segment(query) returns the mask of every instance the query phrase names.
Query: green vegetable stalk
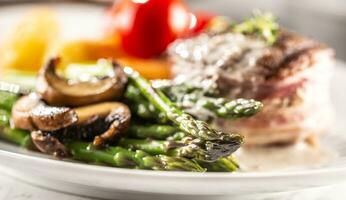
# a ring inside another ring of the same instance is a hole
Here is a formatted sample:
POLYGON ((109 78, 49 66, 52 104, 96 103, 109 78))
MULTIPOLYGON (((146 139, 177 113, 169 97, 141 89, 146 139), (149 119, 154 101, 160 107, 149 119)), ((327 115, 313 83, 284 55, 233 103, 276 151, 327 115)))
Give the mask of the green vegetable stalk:
POLYGON ((213 162, 208 162, 200 159, 201 155, 207 153, 199 148, 197 144, 188 146, 190 145, 185 146, 184 142, 178 141, 174 141, 150 140, 122 138, 117 145, 134 150, 140 150, 148 153, 152 155, 162 155, 175 156, 186 157, 191 159, 195 159, 199 164, 208 169, 208 171, 222 171, 231 172, 235 171, 239 168, 237 164, 230 158, 220 158, 213 162))
POLYGON ((195 103, 198 105, 198 104, 207 109, 210 110, 218 116, 218 117, 235 119, 244 117, 248 117, 252 116, 257 113, 262 109, 263 105, 261 102, 253 100, 242 99, 238 99, 229 101, 223 98, 214 99, 216 98, 203 98, 199 100, 195 103))
POLYGON ((117 167, 127 168, 146 169, 156 170, 175 171, 188 171, 203 172, 206 170, 197 163, 188 159, 180 157, 175 157, 163 155, 159 155, 153 156, 146 153, 142 151, 133 151, 120 147, 107 147, 101 150, 95 149, 90 146, 89 143, 81 142, 71 142, 66 146, 70 149, 74 159, 84 161, 84 162, 105 164, 117 167))
MULTIPOLYGON (((7 111, 11 111, 12 107, 17 100, 18 99, 18 95, 10 92, 2 91, 0 89, 0 109, 6 110, 7 111)), ((0 85, 1 87, 1 83, 0 85)))
POLYGON ((152 120, 162 123, 168 122, 166 116, 157 109, 142 95, 138 89, 131 85, 129 85, 126 90, 124 96, 132 112, 136 114, 138 116, 144 119, 154 119, 152 120))
POLYGON ((203 108, 212 113, 214 113, 215 116, 223 118, 236 119, 244 117, 249 117, 254 115, 260 111, 263 107, 263 104, 261 102, 253 100, 241 99, 229 100, 224 98, 216 97, 218 93, 216 88, 212 88, 208 89, 195 86, 184 83, 185 84, 179 84, 167 83, 156 88, 162 91, 176 104, 181 108, 191 110, 195 110, 199 108, 203 108))
POLYGON ((236 163, 232 157, 226 157, 224 158, 220 158, 217 160, 213 162, 209 162, 199 161, 198 162, 201 166, 207 169, 207 171, 212 172, 233 172, 238 170, 239 168, 238 164, 236 163))
POLYGON ((175 127, 170 125, 150 124, 143 124, 145 125, 135 124, 133 122, 129 128, 127 135, 130 137, 136 138, 140 138, 144 139, 146 138, 159 139, 167 139, 167 138, 175 135, 176 133, 179 134, 179 129, 175 127))
POLYGON ((180 141, 168 140, 161 140, 141 139, 137 139, 123 138, 119 141, 118 145, 123 147, 132 149, 137 150, 142 150, 149 153, 156 155, 160 155, 160 154, 172 156, 176 156, 190 158, 194 158, 200 160, 206 160, 210 156, 208 152, 197 142, 199 141, 194 141, 188 138, 184 138, 184 139, 180 141))
MULTIPOLYGON (((10 128, 9 124, 10 118, 10 112, 6 110, 2 109, 0 109, 0 138, 18 145, 28 149, 34 149, 34 147, 31 141, 31 139, 30 135, 27 131, 16 129, 14 129, 10 128)), ((5 104, 3 103, 5 102, 0 100, 0 104, 5 104)), ((2 99, 9 99, 4 96, 1 96, 6 98, 2 99)), ((6 100, 6 104, 10 102, 6 100)), ((10 103, 13 104, 13 102, 10 103)))
POLYGON ((4 139, 4 140, 8 141, 25 148, 28 149, 35 149, 33 143, 32 144, 30 133, 27 132, 22 130, 17 129, 13 129, 7 126, 0 125, 0 138, 4 139))
POLYGON ((216 130, 212 128, 205 122, 195 119, 190 115, 184 112, 180 109, 164 94, 159 90, 153 88, 149 81, 140 76, 139 73, 134 71, 130 68, 125 68, 125 72, 129 78, 130 84, 140 90, 142 95, 146 97, 151 104, 152 104, 159 110, 166 115, 168 119, 172 121, 181 130, 192 137, 200 139, 205 141, 206 150, 219 150, 220 155, 216 155, 209 159, 215 159, 216 157, 227 156, 234 152, 239 147, 243 140, 243 137, 238 134, 232 133, 226 133, 216 130))

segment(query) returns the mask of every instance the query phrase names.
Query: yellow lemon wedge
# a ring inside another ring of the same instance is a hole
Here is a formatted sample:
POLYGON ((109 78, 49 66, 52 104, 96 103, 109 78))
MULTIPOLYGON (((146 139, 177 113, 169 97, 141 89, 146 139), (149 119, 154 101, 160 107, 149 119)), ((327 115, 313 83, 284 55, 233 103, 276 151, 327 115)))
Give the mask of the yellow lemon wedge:
POLYGON ((56 14, 53 10, 45 7, 37 7, 24 14, 24 15, 16 25, 6 34, 2 44, 0 44, 0 65, 2 72, 9 70, 14 70, 28 72, 37 72, 43 64, 48 53, 54 44, 57 42, 59 34, 59 26, 56 14))

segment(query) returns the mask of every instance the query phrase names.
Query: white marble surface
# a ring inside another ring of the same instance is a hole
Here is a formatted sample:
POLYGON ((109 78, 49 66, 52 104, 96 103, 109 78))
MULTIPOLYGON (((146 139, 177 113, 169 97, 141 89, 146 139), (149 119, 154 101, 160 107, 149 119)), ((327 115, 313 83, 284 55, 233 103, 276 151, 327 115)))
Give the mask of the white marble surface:
POLYGON ((4 175, 0 173, 0 200, 55 200, 91 200, 90 198, 80 197, 62 193, 41 188, 24 183, 14 179, 6 175, 4 175))
MULTIPOLYGON (((0 173, 0 200, 60 200, 92 200, 89 198, 76 196, 45 189, 30 185, 19 181, 0 173)), ((238 198, 244 200, 252 200, 256 199, 267 200, 325 200, 337 200, 346 199, 346 182, 342 185, 338 185, 327 187, 307 190, 282 194, 271 194, 260 196, 259 195, 248 197, 238 198)), ((234 199, 232 196, 228 199, 234 199)))

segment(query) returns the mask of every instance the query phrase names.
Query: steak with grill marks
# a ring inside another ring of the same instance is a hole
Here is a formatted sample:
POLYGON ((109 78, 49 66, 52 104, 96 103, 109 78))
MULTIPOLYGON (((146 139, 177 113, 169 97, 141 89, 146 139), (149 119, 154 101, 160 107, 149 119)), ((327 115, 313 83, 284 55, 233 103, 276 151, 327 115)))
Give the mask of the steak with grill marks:
POLYGON ((255 116, 235 121, 218 119, 214 122, 219 128, 237 131, 245 136, 246 145, 265 145, 281 143, 291 143, 314 136, 325 131, 331 120, 331 108, 329 98, 329 82, 334 62, 334 51, 328 46, 286 30, 280 30, 277 41, 272 46, 268 46, 264 41, 251 36, 233 33, 226 33, 215 35, 201 34, 195 37, 177 41, 170 46, 169 55, 176 81, 186 81, 191 82, 195 80, 208 79, 213 80, 223 97, 232 98, 251 98, 262 101, 265 108, 255 116))

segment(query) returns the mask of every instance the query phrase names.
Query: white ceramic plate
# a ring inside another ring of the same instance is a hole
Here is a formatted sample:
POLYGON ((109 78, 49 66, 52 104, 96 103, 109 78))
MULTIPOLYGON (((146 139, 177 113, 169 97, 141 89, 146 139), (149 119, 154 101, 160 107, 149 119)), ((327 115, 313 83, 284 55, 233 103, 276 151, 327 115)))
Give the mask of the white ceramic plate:
MULTIPOLYGON (((331 92, 333 104, 336 109, 336 120, 329 134, 320 142, 324 152, 331 156, 316 165, 308 162, 306 166, 300 162, 296 166, 284 167, 285 160, 272 158, 273 163, 280 162, 281 166, 273 171, 257 172, 215 173, 164 172, 123 169, 90 165, 73 162, 55 160, 47 156, 22 149, 4 142, 0 142, 0 166, 2 172, 29 183, 56 190, 87 196, 112 199, 116 198, 121 199, 163 199, 209 199, 228 198, 228 196, 240 196, 259 193, 283 192, 330 185, 344 181, 346 177, 346 137, 345 133, 346 127, 346 95, 344 91, 346 84, 346 63, 338 62, 332 82, 332 88, 331 92)), ((299 150, 287 152, 299 158, 299 152, 305 153, 299 150)), ((99 11, 89 14, 100 18, 99 11)), ((2 15, 0 11, 0 20, 2 15)))
POLYGON ((345 131, 346 107, 345 103, 346 95, 343 89, 346 84, 346 64, 338 61, 335 75, 332 82, 332 95, 333 103, 336 109, 336 121, 328 136, 322 139, 321 146, 336 154, 328 162, 312 168, 305 167, 282 170, 277 169, 273 172, 249 172, 227 173, 201 173, 179 172, 164 172, 140 170, 122 169, 55 160, 50 157, 22 149, 0 141, 0 165, 3 171, 14 177, 33 184, 61 191, 87 196, 107 198, 124 198, 161 199, 163 194, 166 199, 188 199, 221 198, 228 195, 236 196, 260 193, 281 192, 308 188, 325 186, 342 182, 346 179, 346 138, 345 131))

